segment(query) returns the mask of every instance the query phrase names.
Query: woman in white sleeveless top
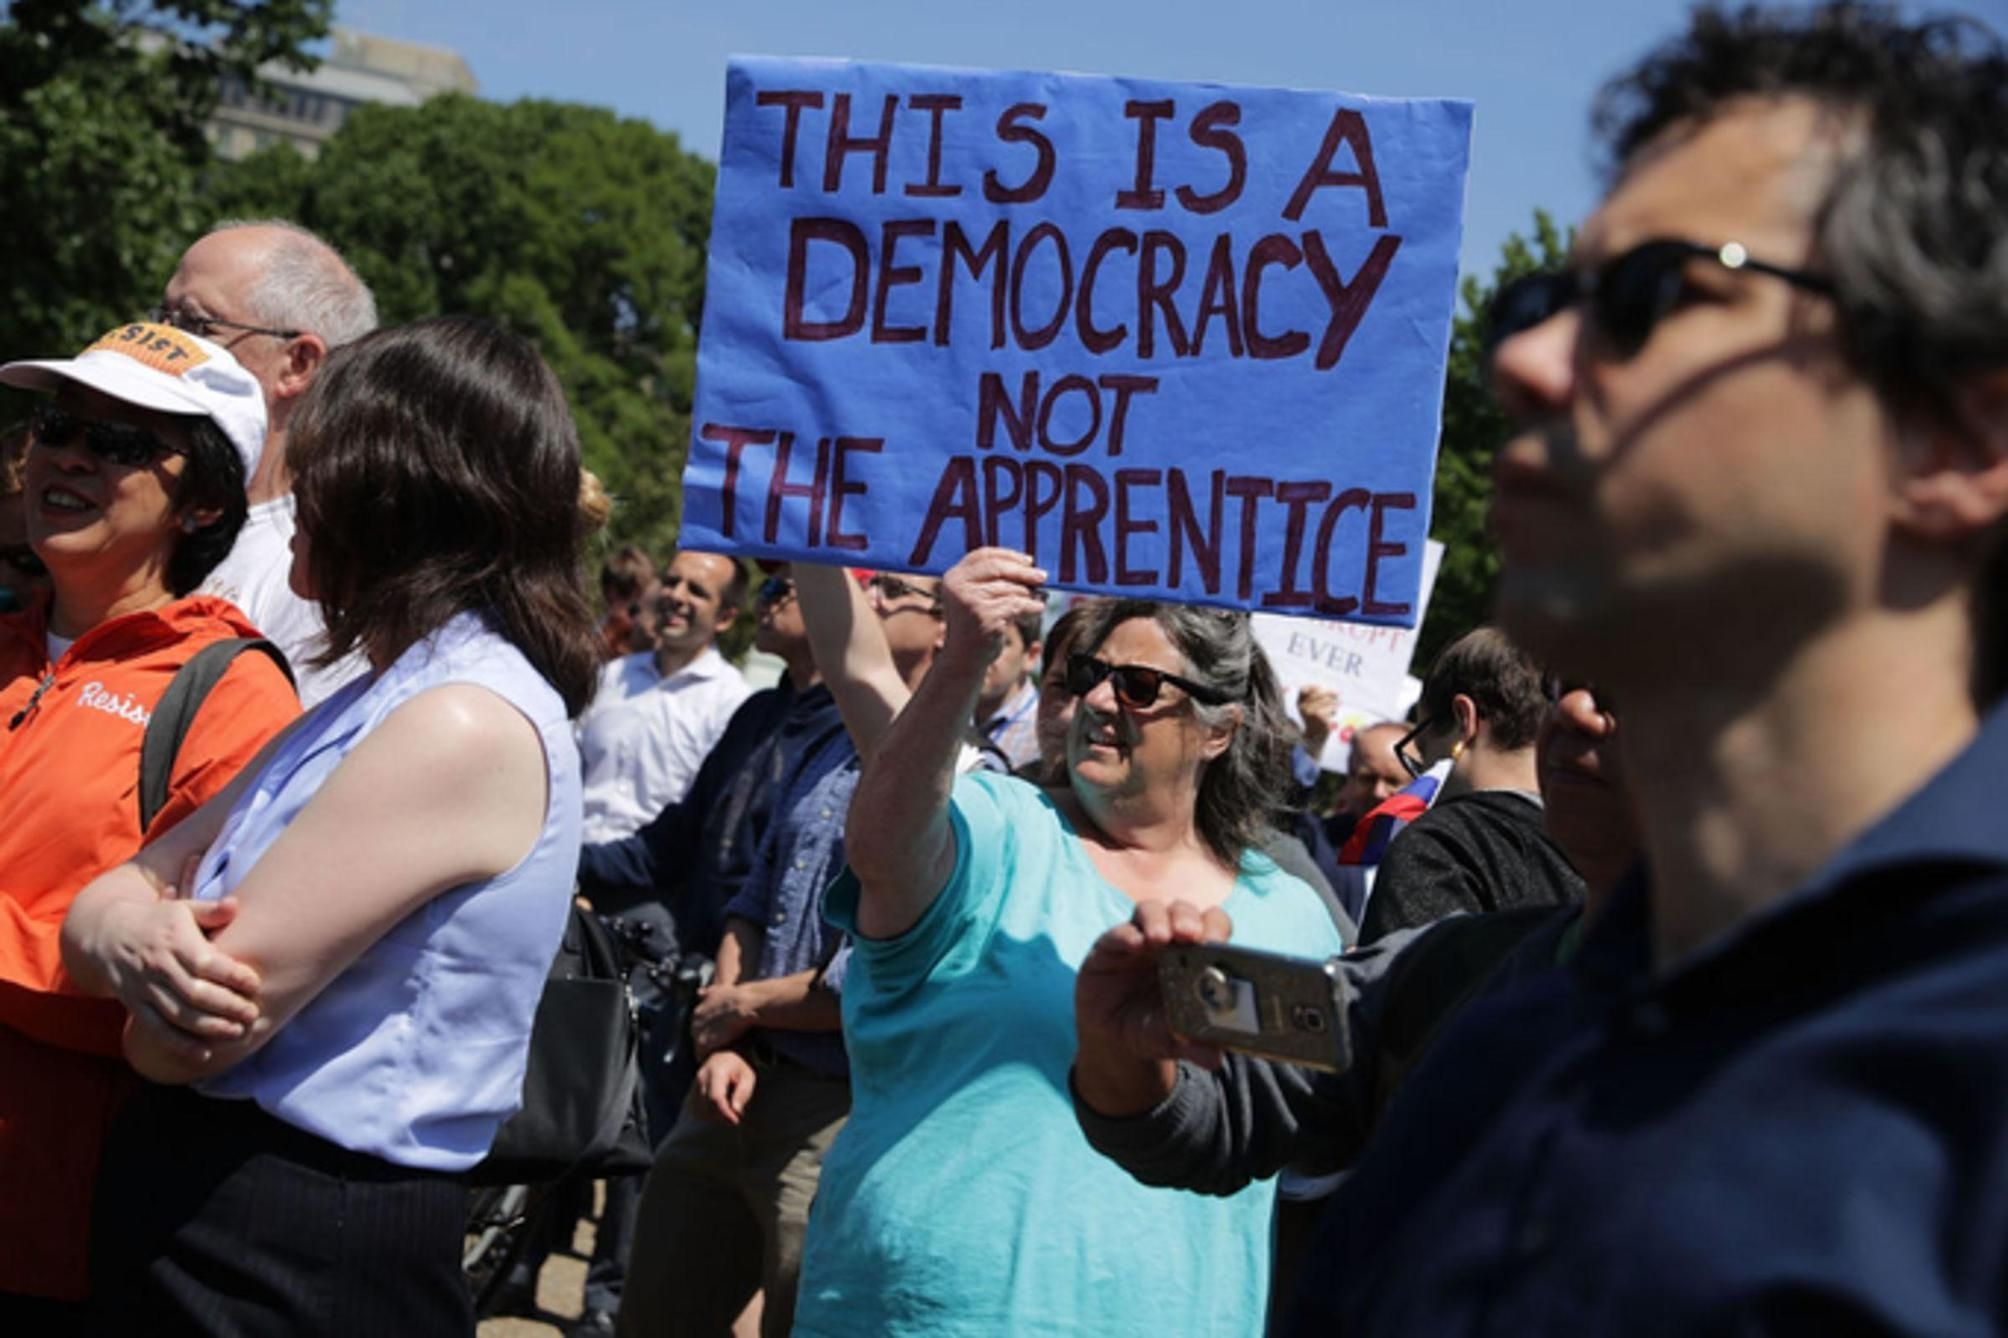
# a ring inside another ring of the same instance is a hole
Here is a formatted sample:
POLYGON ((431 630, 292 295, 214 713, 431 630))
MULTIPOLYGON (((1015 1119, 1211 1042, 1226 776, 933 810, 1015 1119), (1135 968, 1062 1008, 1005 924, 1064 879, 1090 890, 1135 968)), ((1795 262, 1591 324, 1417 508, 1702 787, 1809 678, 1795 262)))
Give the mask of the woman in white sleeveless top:
POLYGON ((582 575, 578 439, 557 382, 528 343, 485 322, 452 317, 379 332, 336 353, 295 416, 288 450, 300 516, 292 583, 326 609, 330 660, 359 649, 372 668, 281 735, 216 800, 80 895, 64 930, 65 963, 80 986, 127 1003, 126 1055, 152 1086, 114 1126, 93 1217, 93 1320, 101 1332, 471 1335, 474 1321, 457 1262, 466 1191, 459 1181, 519 1102, 532 1017, 566 917, 578 846, 579 773, 568 722, 590 696, 598 659, 582 575), (199 930, 190 903, 232 906, 199 930))

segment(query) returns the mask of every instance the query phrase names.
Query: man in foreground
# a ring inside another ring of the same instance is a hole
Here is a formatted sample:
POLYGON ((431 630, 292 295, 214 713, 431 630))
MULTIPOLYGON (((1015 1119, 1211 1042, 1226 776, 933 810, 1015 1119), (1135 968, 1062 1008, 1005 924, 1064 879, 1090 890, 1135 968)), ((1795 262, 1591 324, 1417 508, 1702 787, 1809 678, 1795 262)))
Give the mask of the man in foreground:
MULTIPOLYGON (((1494 314, 1496 388, 1522 429, 1500 460, 1501 623, 1531 653, 1623 701, 1625 765, 1637 788, 1647 874, 1617 892, 1568 966, 1537 973, 1458 1018, 1411 1077, 1326 1221, 1318 1252, 1336 1265, 1299 1296, 1302 1332, 1423 1333, 1999 1332, 2008 1319, 2008 1118, 2008 825, 1999 820, 2008 744, 2001 694, 2008 427, 2008 53, 1985 30, 1839 5, 1792 17, 1699 11, 1689 32, 1607 91, 1597 119, 1618 159, 1612 193, 1581 230, 1574 268, 1503 293, 1494 314)), ((1146 970, 1157 945, 1225 930, 1186 906, 1111 932, 1081 976, 1077 1105, 1091 1138, 1139 1174, 1217 1189, 1315 1148, 1319 1102, 1283 1099, 1252 1062, 1213 1075, 1171 1062, 1146 970)))

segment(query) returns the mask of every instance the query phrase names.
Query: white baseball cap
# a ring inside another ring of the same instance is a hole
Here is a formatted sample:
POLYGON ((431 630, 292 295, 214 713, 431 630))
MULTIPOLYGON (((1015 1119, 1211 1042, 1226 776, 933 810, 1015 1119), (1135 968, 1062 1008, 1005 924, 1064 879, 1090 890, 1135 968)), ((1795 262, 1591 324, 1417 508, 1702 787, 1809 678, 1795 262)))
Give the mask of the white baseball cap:
POLYGON ((142 409, 210 417, 232 443, 243 460, 247 484, 256 469, 266 435, 267 419, 263 392, 256 380, 225 348, 193 335, 159 323, 135 322, 112 329, 73 359, 18 361, 0 366, 0 383, 33 390, 56 391, 66 379, 142 409))

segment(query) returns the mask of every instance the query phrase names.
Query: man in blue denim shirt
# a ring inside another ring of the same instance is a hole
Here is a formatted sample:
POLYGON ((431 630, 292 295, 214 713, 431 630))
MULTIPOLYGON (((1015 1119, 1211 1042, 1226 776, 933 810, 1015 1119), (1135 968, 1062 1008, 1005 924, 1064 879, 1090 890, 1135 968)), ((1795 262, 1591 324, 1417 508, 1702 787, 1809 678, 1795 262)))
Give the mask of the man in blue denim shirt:
MULTIPOLYGON (((1836 5, 1801 14, 1697 12, 1690 31, 1608 90, 1598 116, 1617 161, 1611 194, 1579 233, 1573 269, 1506 289, 1493 309, 1494 384, 1518 430, 1499 460, 1495 524, 1502 551, 1501 623, 1535 655, 1622 701, 1621 748, 1637 789, 1648 866, 1592 926, 1569 967, 1523 963, 1469 1005, 1408 1079, 1329 1216, 1296 1320, 1300 1331, 1381 1334, 1999 1333, 2008 1327, 2008 714, 2000 704, 2008 615, 2008 52, 1979 25, 1903 24, 1889 10, 1836 5)), ((1338 1111, 1329 1082, 1237 1060, 1215 1076, 1167 1062, 1121 972, 1166 941, 1218 933, 1187 907, 1113 934, 1082 974, 1076 1095, 1089 1136, 1140 1175, 1213 1190, 1316 1146, 1338 1111)))
MULTIPOLYGON (((841 722, 832 718, 817 736, 797 741, 772 805, 773 818, 745 879, 727 906, 715 977, 692 1017, 692 1036, 703 1060, 692 1092, 646 1183, 617 1332, 626 1335, 715 1335, 727 1332, 752 1293, 761 1292, 761 1333, 784 1336, 791 1326, 803 1234, 824 1154, 850 1109, 850 1090, 838 1002, 847 948, 821 915, 822 890, 844 866, 843 828, 859 773, 858 750, 841 722)), ((910 687, 924 675, 941 637, 935 578, 884 578, 872 601, 900 675, 910 687)))

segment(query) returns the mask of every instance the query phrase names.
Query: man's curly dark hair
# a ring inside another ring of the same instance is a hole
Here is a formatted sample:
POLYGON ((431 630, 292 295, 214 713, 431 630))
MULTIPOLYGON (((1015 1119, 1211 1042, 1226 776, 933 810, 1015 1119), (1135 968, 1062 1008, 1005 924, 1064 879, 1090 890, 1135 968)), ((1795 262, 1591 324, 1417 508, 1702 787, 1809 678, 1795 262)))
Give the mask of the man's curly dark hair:
POLYGON ((1687 30, 1602 89, 1592 113, 1593 128, 1609 151, 1608 174, 1619 178, 1640 150, 1665 136, 1701 126, 1733 104, 1754 99, 1804 99, 1829 112, 1840 153, 1815 221, 1820 265, 1833 277, 1852 361, 1897 408, 1945 413, 1947 392, 1967 376, 2008 362, 2008 56, 1999 37, 1973 19, 1943 16, 1908 25, 1888 6, 1847 2, 1805 10, 1700 8, 1687 30))

